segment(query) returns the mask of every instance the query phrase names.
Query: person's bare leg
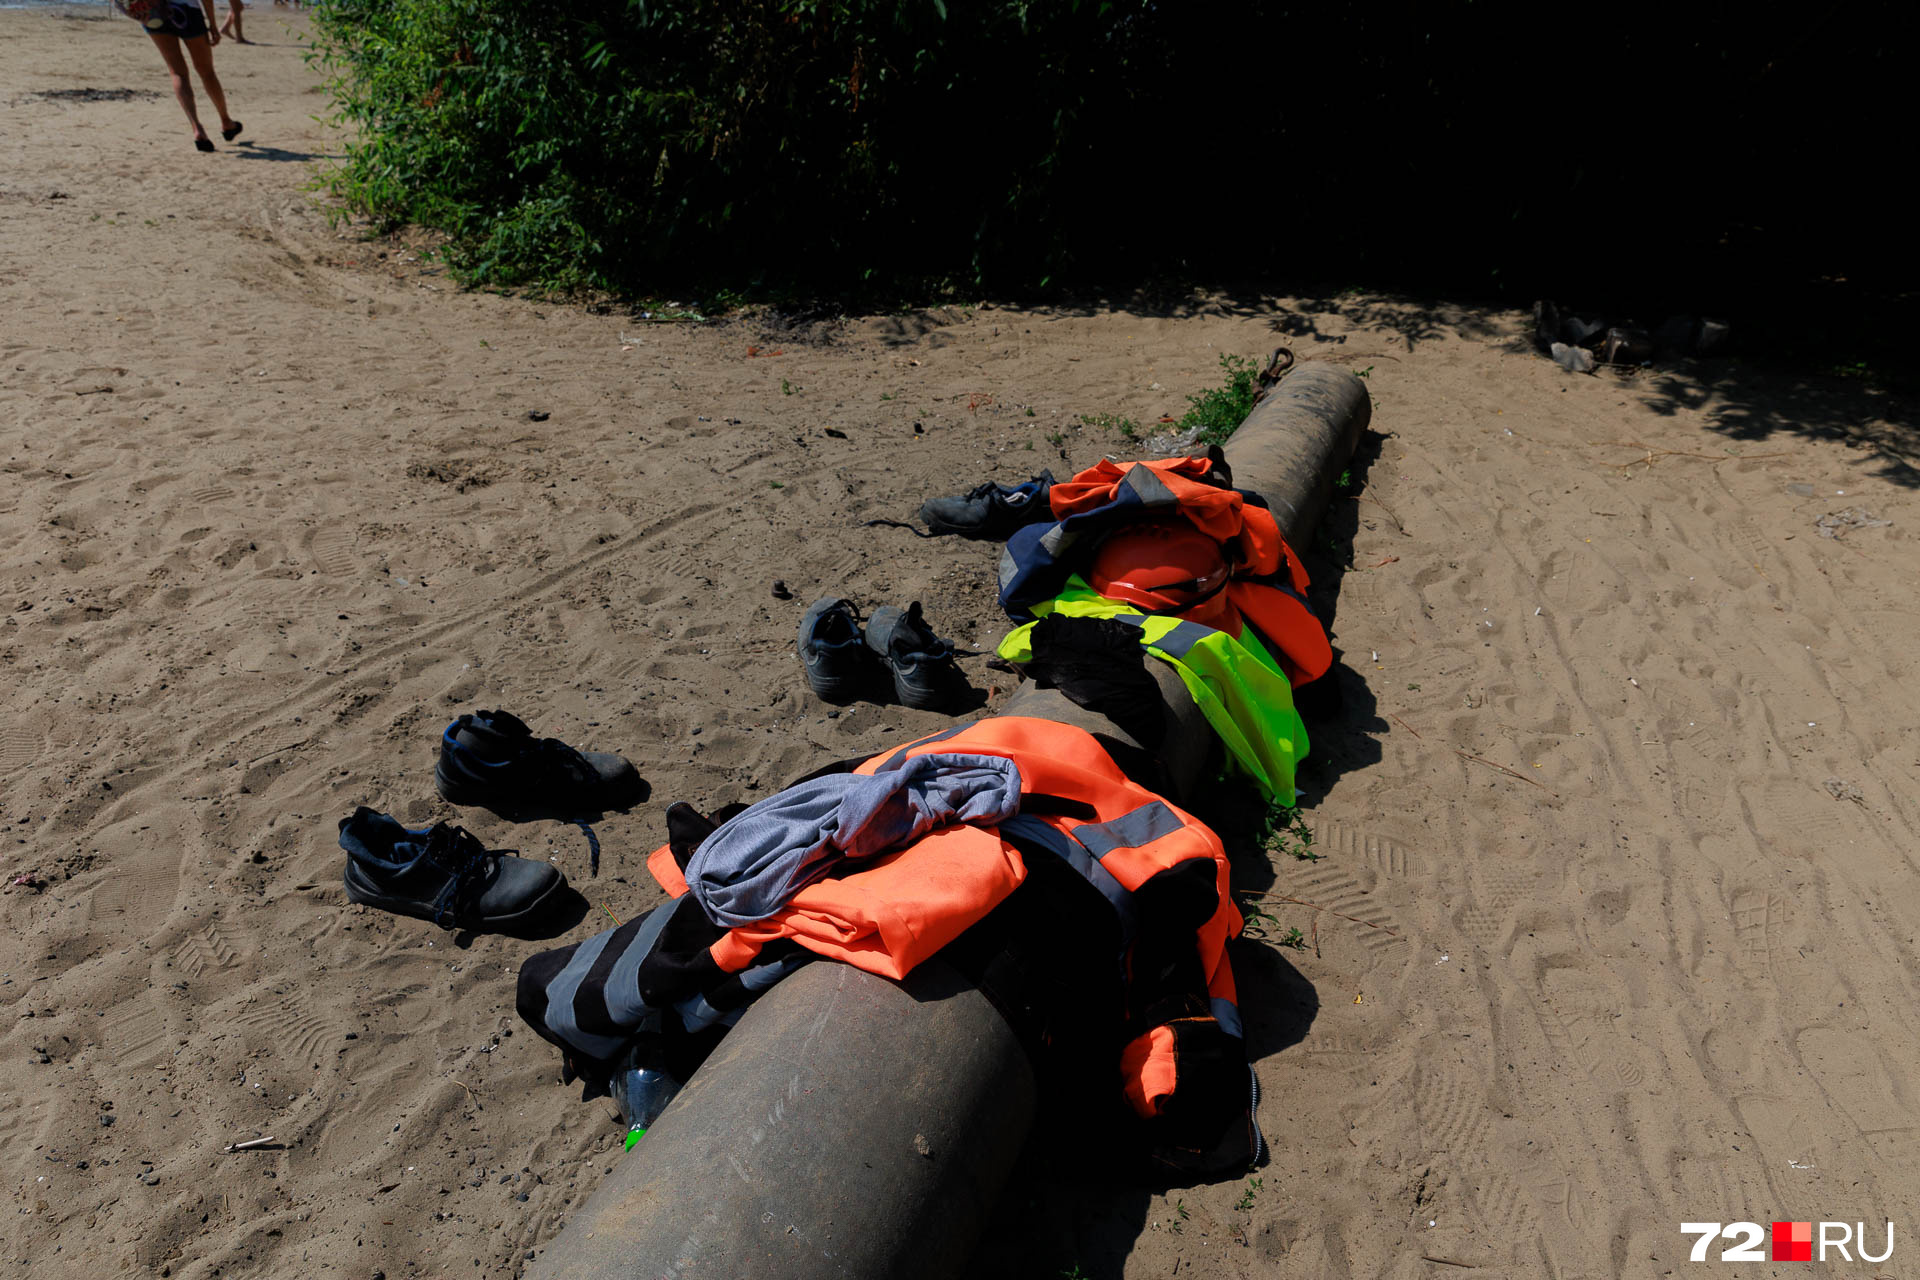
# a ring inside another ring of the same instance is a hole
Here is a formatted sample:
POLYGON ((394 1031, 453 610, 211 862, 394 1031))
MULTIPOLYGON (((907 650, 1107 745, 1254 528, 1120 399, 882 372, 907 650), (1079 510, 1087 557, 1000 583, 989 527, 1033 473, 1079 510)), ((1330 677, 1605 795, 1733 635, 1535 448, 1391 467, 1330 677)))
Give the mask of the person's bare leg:
POLYGON ((173 35, 148 31, 149 35, 167 66, 176 98, 189 120, 195 139, 205 139, 207 135, 197 116, 197 108, 179 38, 173 35))
POLYGON ((184 45, 203 86, 219 116, 223 133, 232 129, 234 123, 228 112, 222 86, 214 67, 210 43, 202 36, 176 42, 184 45))
POLYGON ((240 0, 230 0, 228 19, 222 25, 222 30, 231 36, 237 43, 250 43, 243 34, 243 15, 246 5, 240 0))

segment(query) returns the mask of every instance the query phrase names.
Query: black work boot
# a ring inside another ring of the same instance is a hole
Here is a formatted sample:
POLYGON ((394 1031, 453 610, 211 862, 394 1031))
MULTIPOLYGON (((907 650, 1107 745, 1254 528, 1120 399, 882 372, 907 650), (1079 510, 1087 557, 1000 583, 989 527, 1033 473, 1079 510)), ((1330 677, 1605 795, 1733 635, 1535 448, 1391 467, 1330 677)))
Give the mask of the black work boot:
POLYGON ((979 485, 965 495, 930 499, 919 508, 919 517, 934 534, 1003 541, 1022 526, 1053 519, 1048 497, 1054 479, 1049 470, 1019 486, 1008 486, 990 482, 979 485))
POLYGON ((631 763, 612 753, 582 752, 552 738, 535 738, 525 723, 505 711, 482 711, 460 717, 445 730, 435 775, 438 794, 454 804, 484 807, 514 822, 545 818, 576 820, 594 817, 607 810, 624 810, 645 799, 649 790, 631 763))
POLYGON ((339 843, 349 856, 344 876, 348 899, 395 913, 430 920, 444 928, 496 931, 523 924, 540 914, 566 886, 563 874, 551 864, 488 850, 466 830, 441 823, 425 829, 409 829, 393 818, 362 806, 340 823, 339 843))
POLYGON ((955 649, 951 642, 936 635, 923 619, 920 602, 914 602, 905 610, 885 605, 875 610, 865 629, 865 643, 881 657, 891 671, 896 699, 905 706, 925 710, 951 710, 967 687, 955 661, 955 649))

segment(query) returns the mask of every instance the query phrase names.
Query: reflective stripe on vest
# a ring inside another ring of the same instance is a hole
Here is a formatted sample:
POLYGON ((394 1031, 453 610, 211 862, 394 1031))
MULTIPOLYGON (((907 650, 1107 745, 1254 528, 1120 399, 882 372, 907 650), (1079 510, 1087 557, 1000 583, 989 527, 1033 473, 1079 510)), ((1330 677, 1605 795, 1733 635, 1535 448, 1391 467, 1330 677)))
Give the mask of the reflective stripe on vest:
POLYGON ((1218 997, 1212 997, 1210 1001, 1210 1011, 1226 1033, 1237 1038, 1244 1038, 1242 1021, 1236 1005, 1231 1001, 1218 997))
POLYGON ((1130 945, 1136 933, 1136 918, 1131 893, 1098 861, 1098 856, 1082 844, 1041 819, 1026 815, 1017 815, 999 824, 999 830, 1003 836, 1025 840, 1045 848, 1063 860, 1091 884, 1112 906, 1120 921, 1123 947, 1130 945))
MULTIPOLYGON (((1184 659, 1194 646, 1215 632, 1211 629, 1191 621, 1181 620, 1158 637, 1148 636, 1144 642, 1161 650, 1173 659, 1184 659)), ((1155 616, 1140 614, 1115 614, 1111 620, 1140 628, 1145 633, 1148 629, 1148 624, 1156 620, 1155 616)))
POLYGON ((1184 825, 1168 806, 1158 801, 1153 801, 1111 821, 1100 823, 1086 823, 1076 827, 1069 834, 1102 861, 1115 850, 1137 848, 1183 830, 1184 825))

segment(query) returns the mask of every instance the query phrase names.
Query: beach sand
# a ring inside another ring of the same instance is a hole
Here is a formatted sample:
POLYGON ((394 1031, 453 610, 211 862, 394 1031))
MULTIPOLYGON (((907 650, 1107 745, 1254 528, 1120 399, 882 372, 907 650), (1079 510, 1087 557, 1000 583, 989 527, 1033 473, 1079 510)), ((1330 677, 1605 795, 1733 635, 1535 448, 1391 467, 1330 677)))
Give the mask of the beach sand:
MULTIPOLYGON (((285 10, 251 10, 256 47, 216 51, 247 144, 195 154, 150 43, 125 19, 0 11, 0 906, 0 1166, 9 1275, 513 1276, 622 1156, 611 1109, 557 1083, 558 1054, 516 1022, 513 974, 538 943, 454 934, 345 903, 335 823, 362 802, 417 822, 454 817, 494 846, 555 859, 594 905, 576 938, 659 899, 643 868, 669 803, 753 800, 827 760, 876 751, 946 724, 940 716, 864 704, 834 715, 809 697, 791 647, 799 612, 821 595, 924 604, 943 632, 984 648, 999 637, 991 548, 863 525, 982 481, 1068 473, 1129 445, 1076 415, 1118 413, 1150 426, 1220 379, 1218 357, 1273 348, 1368 373, 1374 424, 1347 497, 1306 549, 1342 655, 1340 714, 1316 724, 1304 798, 1320 859, 1242 867, 1274 919, 1234 952, 1274 1159, 1253 1177, 1153 1194, 1114 1185, 1066 1145, 1030 1153, 975 1270, 983 1276, 1661 1276, 1687 1264, 1681 1221, 1828 1219, 1897 1224, 1894 1259, 1858 1274, 1912 1275, 1920 1180, 1915 848, 1920 822, 1920 500, 1886 402, 1858 383, 1775 375, 1731 361, 1574 377, 1527 350, 1523 314, 1372 296, 1123 298, 1078 308, 951 307, 863 317, 691 325, 461 289, 399 242, 332 228, 304 186, 339 146, 285 10), (450 811, 430 785, 438 730, 459 711, 501 705, 574 744, 629 753, 653 785, 649 803, 598 826, 606 863, 592 880, 580 831, 450 811), (1851 508, 1892 522, 1824 537, 1816 521, 1851 508), (84 88, 140 90, 126 102, 42 96, 84 88)), ((969 659, 977 687, 1012 687, 969 659)))

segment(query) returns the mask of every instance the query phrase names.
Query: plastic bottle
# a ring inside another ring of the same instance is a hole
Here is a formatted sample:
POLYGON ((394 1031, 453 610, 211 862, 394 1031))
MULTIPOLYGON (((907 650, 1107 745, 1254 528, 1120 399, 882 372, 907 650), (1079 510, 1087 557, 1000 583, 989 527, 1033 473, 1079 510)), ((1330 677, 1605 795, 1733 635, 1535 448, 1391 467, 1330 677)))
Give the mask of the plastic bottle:
POLYGON ((681 1083, 664 1069, 658 1038, 650 1034, 637 1038, 625 1054, 611 1082, 611 1094, 627 1127, 624 1149, 631 1150, 681 1089, 681 1083))

